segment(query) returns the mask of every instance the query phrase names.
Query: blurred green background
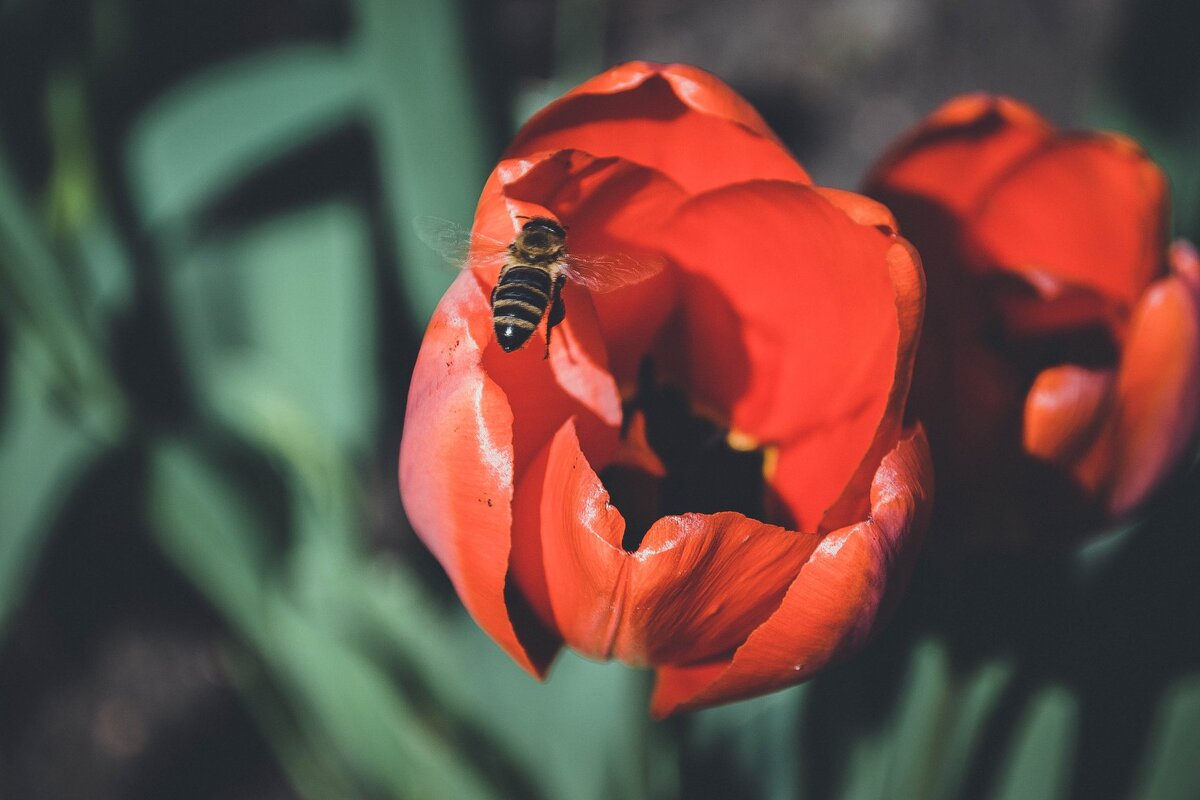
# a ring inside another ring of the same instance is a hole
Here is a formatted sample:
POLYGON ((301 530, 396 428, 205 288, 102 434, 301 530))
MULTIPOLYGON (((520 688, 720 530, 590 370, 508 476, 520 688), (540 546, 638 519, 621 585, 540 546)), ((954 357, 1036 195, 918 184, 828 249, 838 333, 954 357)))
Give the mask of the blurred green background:
POLYGON ((1200 70, 1193 56, 1198 7, 1186 0, 956 4, 948 0, 809 2, 499 0, 495 2, 10 0, 0 1, 0 798, 922 798, 1200 798, 1200 476, 1194 468, 1136 523, 1063 558, 991 557, 949 568, 922 565, 896 620, 863 655, 801 688, 656 724, 647 719, 648 674, 564 655, 545 686, 525 676, 468 620, 443 573, 406 526, 394 481, 407 383, 424 323, 451 277, 409 233, 415 215, 467 220, 489 169, 522 118, 582 78, 628 57, 689 61, 717 72, 757 105, 821 183, 852 188, 887 141, 952 93, 980 88, 1015 93, 1063 125, 1115 127, 1141 139, 1172 176, 1177 234, 1200 236, 1200 70))

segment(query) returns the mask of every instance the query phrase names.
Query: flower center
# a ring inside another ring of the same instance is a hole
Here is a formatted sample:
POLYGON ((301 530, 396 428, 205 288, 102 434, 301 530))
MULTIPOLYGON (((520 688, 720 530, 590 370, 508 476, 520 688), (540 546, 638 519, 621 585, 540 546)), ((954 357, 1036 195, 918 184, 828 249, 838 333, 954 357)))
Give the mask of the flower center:
POLYGON ((627 520, 622 545, 628 552, 636 551, 649 528, 661 516, 732 511, 763 521, 769 487, 764 479, 764 449, 744 450, 729 447, 727 428, 696 412, 683 389, 656 383, 652 364, 647 360, 640 368, 637 393, 625 405, 623 438, 627 447, 649 447, 666 472, 662 475, 628 460, 617 461, 599 474, 612 502, 627 520), (634 424, 643 426, 641 431, 633 431, 634 424))

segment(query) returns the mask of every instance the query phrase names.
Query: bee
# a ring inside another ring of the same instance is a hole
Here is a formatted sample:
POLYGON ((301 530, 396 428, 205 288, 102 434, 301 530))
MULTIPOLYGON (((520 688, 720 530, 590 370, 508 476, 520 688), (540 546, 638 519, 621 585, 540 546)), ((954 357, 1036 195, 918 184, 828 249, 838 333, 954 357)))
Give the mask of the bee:
POLYGON ((567 229, 548 217, 517 217, 526 220, 509 244, 478 234, 471 234, 453 223, 432 217, 419 217, 414 223, 419 237, 430 247, 460 268, 468 269, 499 267, 498 277, 490 296, 494 332, 499 345, 508 354, 526 344, 544 318, 546 322, 546 342, 544 358, 548 358, 552 331, 566 316, 563 290, 568 280, 594 292, 607 292, 647 279, 661 270, 661 263, 652 259, 641 259, 615 254, 581 256, 567 253, 567 229))

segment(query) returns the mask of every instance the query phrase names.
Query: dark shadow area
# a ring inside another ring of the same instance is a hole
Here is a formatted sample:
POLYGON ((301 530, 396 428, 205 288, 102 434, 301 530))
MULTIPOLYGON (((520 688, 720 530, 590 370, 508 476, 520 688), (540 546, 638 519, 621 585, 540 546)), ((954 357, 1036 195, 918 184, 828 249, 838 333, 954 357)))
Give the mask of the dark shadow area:
POLYGON ((833 796, 855 741, 873 735, 895 712, 912 645, 932 634, 947 647, 954 673, 964 678, 992 659, 1010 660, 1018 669, 989 714, 962 788, 964 797, 986 796, 997 784, 1006 754, 1036 692, 1049 686, 1062 687, 1078 700, 1079 715, 1071 798, 1128 797, 1146 752, 1150 727, 1165 691, 1173 682, 1200 669, 1200 643, 1178 610, 1200 607, 1200 543, 1195 534, 1200 504, 1200 473, 1194 473, 1150 511, 1138 530, 1128 535, 1103 568, 1091 572, 1081 569, 1079 558, 1067 555, 1056 558, 994 554, 950 567, 927 560, 920 567, 894 621, 859 657, 819 677, 810 690, 802 740, 809 743, 800 772, 812 797, 833 796))
MULTIPOLYGON (((353 20, 351 3, 344 0, 254 0, 233 4, 214 4, 199 0, 173 0, 167 4, 137 0, 129 5, 125 46, 112 49, 112 58, 103 66, 112 71, 100 80, 122 78, 115 88, 123 103, 113 109, 116 116, 127 118, 155 97, 190 76, 217 63, 281 45, 305 42, 337 44, 346 41, 352 31, 353 20)), ((92 32, 99 54, 103 54, 103 32, 92 32)), ((76 0, 83 14, 94 13, 87 2, 76 0)))
POLYGON ((0 756, 7 792, 13 797, 177 798, 287 798, 294 797, 223 669, 220 654, 227 641, 220 619, 152 544, 134 488, 143 484, 146 466, 140 452, 125 449, 102 460, 89 469, 61 512, 24 604, 16 613, 0 659, 0 691, 6 712, 0 716, 0 756))
POLYGON ((761 115, 770 128, 791 150, 803 162, 803 154, 827 146, 836 133, 829 129, 829 121, 821 112, 818 98, 805 96, 793 87, 762 81, 735 87, 761 115))
POLYGON ((698 414, 684 389, 656 383, 653 361, 647 359, 639 371, 637 394, 625 404, 622 439, 643 437, 666 472, 662 476, 652 475, 642 467, 626 463, 612 464, 599 477, 627 522, 623 545, 628 552, 635 552, 654 521, 664 516, 692 513, 711 514, 723 511, 735 511, 752 518, 788 527, 792 520, 769 520, 764 510, 784 507, 763 477, 764 450, 737 450, 727 444, 728 428, 698 414), (636 417, 639 431, 631 431, 636 417))
POLYGON ((761 781, 755 776, 747 773, 743 764, 735 754, 717 747, 701 751, 692 749, 683 751, 679 765, 681 779, 679 797, 691 800, 723 800, 727 798, 750 798, 763 796, 761 781))
MULTIPOLYGON (((406 688, 405 696, 417 715, 450 746, 472 753, 471 766, 494 791, 497 797, 527 800, 551 800, 519 765, 509 745, 496 737, 466 715, 446 708, 438 697, 421 689, 425 684, 423 677, 412 670, 411 665, 393 651, 376 651, 375 660, 394 680, 398 685, 406 688)), ((531 654, 535 662, 543 660, 541 654, 531 654)))
POLYGON ((1200 29, 1200 6, 1189 0, 1142 0, 1126 3, 1122 15, 1122 23, 1116 28, 1120 33, 1110 69, 1122 96, 1140 116, 1163 131, 1181 128, 1194 121, 1200 113, 1200 80, 1196 80, 1195 32, 1200 29))

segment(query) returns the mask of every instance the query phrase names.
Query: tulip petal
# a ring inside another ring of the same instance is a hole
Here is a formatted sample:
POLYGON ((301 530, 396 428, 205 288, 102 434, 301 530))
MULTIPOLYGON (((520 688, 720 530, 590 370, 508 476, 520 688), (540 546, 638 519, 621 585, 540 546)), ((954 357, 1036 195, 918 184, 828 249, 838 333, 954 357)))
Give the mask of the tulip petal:
POLYGON ((1200 292, 1178 275, 1157 281, 1144 295, 1135 311, 1117 378, 1117 404, 1112 446, 1112 474, 1108 491, 1109 513, 1120 517, 1142 503, 1193 446, 1200 423, 1200 292))
POLYGON ((759 177, 810 183, 810 178, 777 139, 752 107, 716 77, 693 67, 636 62, 616 67, 575 89, 537 114, 524 126, 508 150, 507 157, 524 156, 540 151, 574 148, 599 156, 615 156, 658 170, 691 193, 759 177))
POLYGON ((406 513, 416 532, 441 563, 473 618, 519 664, 534 675, 543 676, 556 647, 532 648, 518 638, 510 617, 504 593, 509 559, 513 478, 512 414, 504 392, 482 369, 482 351, 488 340, 490 314, 486 298, 472 274, 464 273, 457 279, 439 305, 427 331, 415 367, 407 406, 405 431, 400 450, 399 481, 406 513))
POLYGON ((932 499, 932 470, 924 434, 919 428, 883 459, 871 489, 872 512, 868 520, 827 534, 802 568, 778 609, 745 640, 722 671, 711 665, 693 669, 660 668, 650 709, 657 719, 682 710, 736 700, 780 689, 804 680, 835 659, 860 646, 893 607, 903 589, 926 526, 932 499))
POLYGON ((832 204, 844 212, 857 224, 879 228, 891 233, 898 231, 898 224, 893 214, 885 205, 864 195, 836 188, 813 186, 814 190, 832 204))
POLYGON ((1130 308, 1162 265, 1167 201, 1166 179, 1158 168, 1133 141, 1114 134, 1060 135, 1021 160, 996 184, 969 223, 981 266, 1020 272, 1039 269, 1064 282, 1092 288, 1130 308))
MULTIPOLYGON (((899 333, 896 353, 895 372, 884 415, 878 426, 871 446, 843 490, 841 496, 824 514, 819 527, 820 531, 831 530, 861 518, 869 509, 869 490, 879 463, 894 446, 901 434, 923 320, 925 293, 925 279, 916 250, 906 240, 898 238, 887 251, 887 260, 892 283, 895 290, 896 315, 899 333)), ((780 481, 779 486, 790 486, 786 481, 780 481)))
POLYGON ((1051 126, 1028 106, 1009 98, 982 94, 971 94, 952 99, 925 119, 885 155, 866 182, 869 194, 884 197, 884 203, 896 210, 890 198, 895 195, 922 197, 949 213, 961 215, 974 207, 982 193, 1007 171, 1012 163, 1049 140, 1053 134, 1051 126))
MULTIPOLYGON (((555 626, 573 648, 593 658, 615 658, 634 664, 691 663, 725 656, 777 607, 787 587, 819 541, 815 535, 794 533, 729 512, 710 515, 693 514, 662 518, 652 526, 635 553, 621 548, 625 522, 580 449, 573 423, 567 422, 536 462, 545 467, 540 506, 541 546, 547 594, 555 626)), ((521 493, 537 494, 538 487, 521 484, 521 493)))
POLYGON ((1064 365, 1045 370, 1036 378, 1026 400, 1023 434, 1025 451, 1032 456, 1053 463, 1069 465, 1091 444, 1100 431, 1103 415, 1111 398, 1115 373, 1111 370, 1093 370, 1073 365, 1064 365))
POLYGON ((631 608, 617 641, 617 656, 626 659, 644 653, 644 664, 689 664, 728 654, 778 607, 790 583, 819 543, 819 536, 767 525, 734 512, 720 512, 712 515, 694 513, 661 518, 653 525, 634 554, 629 593, 631 608))
POLYGON ((554 626, 573 648, 590 657, 604 660, 612 656, 612 638, 619 620, 622 573, 629 564, 621 545, 625 521, 608 500, 608 495, 581 450, 574 420, 567 420, 538 455, 518 487, 517 516, 514 532, 520 567, 514 574, 521 588, 545 622, 554 626))
POLYGON ((907 261, 910 274, 918 274, 909 249, 894 258, 895 238, 870 225, 860 225, 815 190, 794 184, 758 181, 718 189, 688 201, 665 227, 663 248, 682 271, 684 345, 679 368, 694 400, 725 415, 733 429, 765 444, 786 443, 778 476, 797 475, 792 490, 775 480, 774 485, 787 497, 796 528, 815 531, 825 511, 837 501, 872 446, 897 381, 897 358, 902 336, 916 335, 913 319, 898 321, 897 295, 888 260, 907 261))
POLYGON ((634 61, 618 65, 585 82, 566 94, 564 98, 586 95, 611 94, 635 89, 652 77, 660 78, 670 84, 679 100, 694 110, 729 120, 763 136, 774 136, 753 106, 713 74, 688 64, 661 64, 644 61, 634 61))

